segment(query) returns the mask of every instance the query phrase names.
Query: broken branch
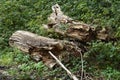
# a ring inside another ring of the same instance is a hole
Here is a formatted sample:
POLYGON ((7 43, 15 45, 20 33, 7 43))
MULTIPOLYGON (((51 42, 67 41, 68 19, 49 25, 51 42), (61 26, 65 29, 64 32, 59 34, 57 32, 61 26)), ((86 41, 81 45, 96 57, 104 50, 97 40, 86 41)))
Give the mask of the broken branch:
POLYGON ((79 80, 76 76, 69 71, 59 60, 50 50, 49 53, 56 61, 68 74, 72 79, 73 77, 73 80, 79 80))

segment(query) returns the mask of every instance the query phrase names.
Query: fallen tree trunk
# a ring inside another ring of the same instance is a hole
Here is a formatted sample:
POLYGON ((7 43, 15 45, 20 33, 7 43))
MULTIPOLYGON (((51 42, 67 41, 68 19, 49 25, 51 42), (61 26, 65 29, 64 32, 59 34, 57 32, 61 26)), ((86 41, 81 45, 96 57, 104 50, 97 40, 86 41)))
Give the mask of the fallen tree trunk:
POLYGON ((66 53, 64 52, 67 51, 74 55, 74 56, 79 55, 81 54, 78 54, 84 52, 84 49, 82 47, 78 49, 77 45, 72 42, 67 41, 63 40, 59 40, 48 38, 41 36, 39 36, 30 32, 26 31, 17 31, 10 37, 9 42, 10 46, 16 47, 22 51, 30 54, 32 58, 36 61, 40 61, 41 60, 49 67, 53 67, 56 63, 53 59, 49 54, 48 51, 51 51, 57 58, 61 60, 63 58, 66 56, 70 56, 66 53))
POLYGON ((110 32, 110 29, 109 29, 105 27, 104 28, 102 27, 96 27, 96 28, 94 27, 79 21, 76 21, 71 18, 68 16, 64 14, 63 13, 61 10, 60 6, 57 4, 52 6, 52 11, 53 11, 48 18, 49 23, 43 25, 44 28, 49 30, 50 29, 54 29, 54 32, 59 34, 65 38, 73 38, 74 40, 78 40, 82 42, 89 42, 93 40, 97 40, 96 39, 98 40, 107 41, 115 39, 110 32), (63 30, 64 29, 66 30, 63 30))
POLYGON ((30 32, 26 31, 17 31, 14 33, 13 34, 10 38, 9 40, 9 44, 12 46, 16 46, 21 50, 25 52, 29 52, 29 49, 31 49, 31 47, 35 47, 40 49, 49 50, 53 50, 53 48, 60 49, 60 50, 63 49, 63 45, 62 45, 61 41, 53 39, 48 38, 41 36, 39 36, 30 32))
POLYGON ((52 25, 53 26, 51 27, 49 27, 50 26, 52 26, 49 24, 45 25, 43 25, 44 29, 47 25, 48 26, 47 30, 49 31, 49 29, 53 29, 53 31, 61 36, 63 36, 63 38, 71 38, 75 40, 79 40, 79 41, 87 43, 85 42, 89 42, 93 40, 96 40, 109 41, 116 39, 116 38, 113 37, 110 32, 110 29, 106 28, 95 28, 88 25, 84 23, 78 23, 74 24, 72 23, 68 25, 69 24, 64 24, 60 23, 62 24, 52 25), (61 27, 61 25, 63 29, 64 27, 65 29, 66 30, 62 30, 61 27), (68 27, 65 27, 62 25, 66 25, 68 27))

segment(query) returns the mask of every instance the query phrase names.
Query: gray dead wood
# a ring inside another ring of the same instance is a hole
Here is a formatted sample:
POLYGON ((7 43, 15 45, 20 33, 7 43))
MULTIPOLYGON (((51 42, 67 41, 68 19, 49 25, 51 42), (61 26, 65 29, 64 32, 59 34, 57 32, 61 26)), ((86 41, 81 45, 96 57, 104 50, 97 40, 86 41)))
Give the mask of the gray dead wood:
MULTIPOLYGON (((66 53, 64 53, 64 51, 68 51, 69 52, 75 56, 79 55, 79 52, 76 47, 77 45, 72 42, 67 41, 63 40, 58 40, 45 37, 41 36, 39 36, 36 34, 26 31, 18 30, 20 31, 17 31, 14 33, 12 35, 9 39, 9 42, 10 46, 15 47, 22 51, 26 53, 29 53, 32 58, 36 61, 38 61, 42 60, 45 64, 46 65, 51 68, 57 63, 53 60, 53 58, 49 55, 48 51, 50 51, 57 57, 61 60, 61 58, 65 58, 64 57, 69 55, 66 53)), ((85 52, 83 51, 82 50, 81 48, 81 51, 82 52, 85 52)))

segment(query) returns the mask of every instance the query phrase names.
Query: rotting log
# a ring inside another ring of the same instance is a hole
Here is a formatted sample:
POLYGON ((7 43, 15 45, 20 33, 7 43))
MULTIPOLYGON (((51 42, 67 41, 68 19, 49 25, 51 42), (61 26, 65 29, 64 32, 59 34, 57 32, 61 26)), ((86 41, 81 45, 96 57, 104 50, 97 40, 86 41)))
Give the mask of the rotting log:
POLYGON ((120 37, 114 37, 114 34, 110 32, 113 32, 111 31, 113 30, 108 27, 94 27, 87 24, 81 21, 79 21, 75 20, 64 14, 61 10, 60 6, 57 4, 54 5, 50 8, 52 8, 52 12, 48 18, 48 22, 47 24, 43 24, 43 27, 48 30, 50 29, 54 29, 54 32, 57 33, 64 38, 72 38, 73 40, 77 40, 84 43, 89 42, 93 40, 99 40, 107 42, 110 41, 118 41, 120 38, 120 37), (65 30, 61 30, 60 27, 61 26, 62 26, 61 24, 67 25, 67 27, 65 27, 65 30))
POLYGON ((42 26, 44 27, 48 26, 47 30, 52 29, 53 29, 55 33, 59 34, 59 35, 64 37, 62 38, 71 38, 75 40, 77 40, 81 42, 89 42, 93 40, 99 40, 106 41, 110 41, 115 39, 111 34, 111 33, 110 29, 106 28, 102 28, 98 29, 100 28, 95 28, 84 23, 78 23, 74 24, 68 24, 70 25, 64 24, 67 25, 67 26, 65 30, 61 30, 59 26, 62 24, 52 25, 52 28, 50 24, 44 25, 42 26))
POLYGON ((36 34, 26 31, 18 30, 20 31, 17 31, 14 33, 12 35, 9 39, 9 43, 11 45, 9 46, 16 47, 22 51, 30 54, 32 58, 36 61, 38 61, 42 60, 45 64, 46 65, 51 68, 57 63, 53 60, 53 58, 49 55, 48 51, 51 51, 57 58, 61 60, 63 58, 67 55, 68 56, 70 56, 66 53, 63 52, 67 51, 74 55, 74 56, 81 55, 79 54, 84 52, 84 46, 81 46, 81 48, 78 48, 77 45, 72 42, 67 41, 63 40, 58 40, 45 37, 41 36, 39 36, 36 34))
POLYGON ((29 52, 29 50, 31 47, 35 47, 40 49, 49 50, 53 50, 53 48, 60 49, 60 50, 63 49, 63 46, 61 42, 57 40, 48 38, 41 36, 36 35, 38 34, 34 34, 30 32, 26 31, 15 31, 17 32, 13 33, 14 34, 10 37, 9 42, 10 45, 12 46, 16 45, 14 46, 18 46, 18 48, 21 48, 19 49, 25 52, 29 52))
POLYGON ((103 27, 99 28, 98 27, 96 28, 82 22, 73 20, 73 19, 68 16, 64 14, 63 13, 61 10, 60 6, 57 4, 56 4, 52 6, 52 12, 48 18, 49 22, 49 23, 43 25, 44 28, 50 30, 48 29, 52 29, 51 28, 55 30, 53 31, 59 34, 65 38, 68 37, 66 38, 71 38, 75 40, 78 40, 82 42, 89 42, 93 40, 97 40, 95 39, 99 40, 108 41, 113 39, 113 38, 110 33, 110 30, 107 28, 101 28, 103 27), (65 30, 61 30, 60 27, 61 26, 63 26, 60 24, 64 24, 68 26, 64 28, 66 28, 65 30))

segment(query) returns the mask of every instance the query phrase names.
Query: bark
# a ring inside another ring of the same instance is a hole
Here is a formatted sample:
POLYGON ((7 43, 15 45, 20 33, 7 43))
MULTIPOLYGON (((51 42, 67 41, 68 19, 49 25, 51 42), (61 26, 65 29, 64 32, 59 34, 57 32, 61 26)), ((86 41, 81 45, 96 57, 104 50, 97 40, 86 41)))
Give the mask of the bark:
MULTIPOLYGON (((56 63, 49 54, 48 51, 50 51, 57 57, 61 60, 63 58, 67 55, 67 56, 69 55, 64 52, 67 51, 71 53, 75 56, 80 55, 79 53, 80 53, 78 50, 78 48, 77 45, 71 42, 63 40, 58 40, 45 37, 41 36, 39 36, 36 34, 26 31, 17 31, 10 37, 9 42, 10 46, 15 47, 16 47, 22 51, 30 54, 32 58, 36 61, 38 61, 42 60, 47 66, 51 68, 52 67, 56 64, 56 63)), ((81 53, 83 52, 84 52, 82 48, 83 47, 79 48, 80 51, 81 49, 81 53)))
POLYGON ((44 25, 44 27, 47 26, 49 27, 46 29, 50 30, 48 29, 54 29, 54 32, 58 34, 64 38, 71 38, 75 40, 81 41, 82 42, 86 42, 84 43, 89 42, 93 40, 97 40, 108 41, 114 39, 112 40, 116 39, 112 37, 114 36, 111 35, 110 29, 106 28, 102 28, 98 29, 100 28, 95 28, 84 23, 77 23, 77 22, 74 24, 72 23, 68 25, 67 24, 63 24, 68 26, 64 28, 67 28, 65 30, 61 30, 60 27, 61 24, 52 25, 52 28, 50 24, 44 25))

